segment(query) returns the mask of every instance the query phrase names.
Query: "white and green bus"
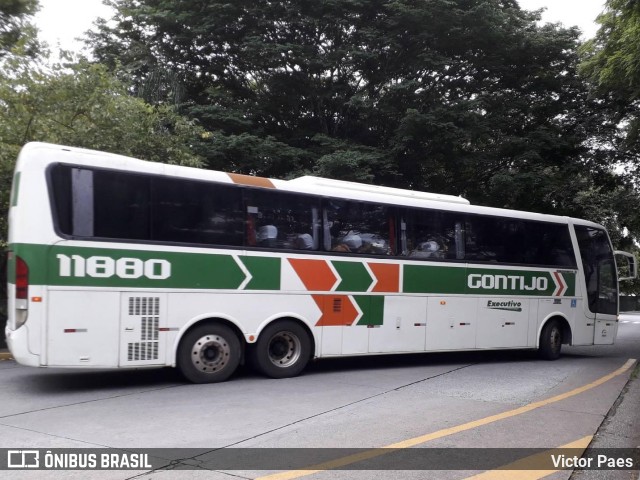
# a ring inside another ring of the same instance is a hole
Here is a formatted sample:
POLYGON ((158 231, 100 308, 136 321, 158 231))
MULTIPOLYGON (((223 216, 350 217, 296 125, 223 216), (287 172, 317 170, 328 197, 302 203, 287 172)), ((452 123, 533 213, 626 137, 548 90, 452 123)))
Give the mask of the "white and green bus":
MULTIPOLYGON (((618 276, 612 244, 603 226, 583 220, 470 205, 464 198, 309 177, 285 181, 148 162, 111 154, 33 142, 22 149, 16 166, 10 202, 8 279, 9 317, 5 331, 10 351, 20 364, 43 367, 135 368, 173 366, 195 383, 225 381, 245 360, 267 376, 278 378, 298 375, 312 358, 398 353, 516 349, 538 349, 543 358, 557 359, 562 345, 613 344, 618 328, 618 276)), ((630 269, 635 276, 635 261, 627 254, 630 269)))

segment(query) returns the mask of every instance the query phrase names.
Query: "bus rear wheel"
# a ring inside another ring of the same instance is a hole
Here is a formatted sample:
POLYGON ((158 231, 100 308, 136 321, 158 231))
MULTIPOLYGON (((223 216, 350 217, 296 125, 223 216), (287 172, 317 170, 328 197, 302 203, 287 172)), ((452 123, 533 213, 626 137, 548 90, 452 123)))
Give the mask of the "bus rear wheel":
POLYGON ((549 360, 555 360, 559 358, 563 339, 562 332, 562 328, 560 324, 557 320, 550 320, 543 328, 540 336, 539 355, 542 359, 549 360))
POLYGON ((311 342, 308 332, 298 323, 291 320, 282 320, 268 325, 260 335, 257 342, 250 351, 251 364, 259 371, 270 378, 286 378, 299 375, 306 366, 311 356, 311 342))
POLYGON ((194 383, 212 383, 225 381, 230 377, 239 365, 241 356, 241 346, 237 335, 227 326, 213 323, 198 326, 187 332, 181 341, 178 351, 177 363, 180 371, 185 378, 194 383))

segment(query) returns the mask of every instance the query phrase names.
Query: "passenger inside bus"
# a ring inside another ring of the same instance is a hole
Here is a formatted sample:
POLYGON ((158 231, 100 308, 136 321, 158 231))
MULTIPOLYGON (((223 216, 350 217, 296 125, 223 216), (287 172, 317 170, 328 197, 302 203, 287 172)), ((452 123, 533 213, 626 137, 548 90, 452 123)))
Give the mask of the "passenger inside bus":
POLYGON ((278 232, 277 226, 272 225, 265 225, 260 227, 259 228, 257 234, 258 245, 264 247, 269 247, 271 248, 276 247, 278 232))

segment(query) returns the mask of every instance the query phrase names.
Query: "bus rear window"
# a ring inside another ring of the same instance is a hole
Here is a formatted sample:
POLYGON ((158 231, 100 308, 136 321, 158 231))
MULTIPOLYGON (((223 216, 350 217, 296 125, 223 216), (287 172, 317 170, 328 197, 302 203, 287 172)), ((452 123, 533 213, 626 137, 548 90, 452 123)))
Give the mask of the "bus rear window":
POLYGON ((93 221, 93 232, 86 231, 87 236, 110 238, 141 240, 148 240, 152 238, 150 223, 150 178, 148 177, 108 171, 93 171, 93 195, 93 216, 89 212, 85 217, 86 222, 93 221))
POLYGON ((65 235, 80 237, 94 237, 138 239, 143 240, 150 238, 149 202, 150 196, 148 177, 126 174, 104 170, 91 170, 61 165, 55 165, 50 172, 54 217, 59 232, 65 235))
POLYGON ((60 165, 56 165, 49 170, 51 188, 50 191, 53 210, 54 222, 57 226, 59 232, 65 235, 73 235, 72 216, 71 169, 60 165))
POLYGON ((50 172, 50 179, 54 217, 59 233, 75 237, 141 241, 242 246, 244 230, 244 219, 241 215, 241 191, 237 188, 225 185, 212 185, 204 182, 157 176, 134 174, 109 170, 77 168, 64 165, 55 165, 50 172))

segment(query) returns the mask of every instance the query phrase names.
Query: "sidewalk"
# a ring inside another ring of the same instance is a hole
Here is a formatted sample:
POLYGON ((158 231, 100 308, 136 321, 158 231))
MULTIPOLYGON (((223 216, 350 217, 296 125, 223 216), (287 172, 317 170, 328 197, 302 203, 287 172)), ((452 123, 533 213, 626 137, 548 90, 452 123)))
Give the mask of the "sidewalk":
MULTIPOLYGON (((628 382, 611 408, 590 445, 588 449, 611 448, 640 448, 640 364, 637 364, 628 382)), ((570 480, 640 480, 640 471, 616 470, 603 471, 591 470, 577 470, 571 475, 570 480)))
MULTIPOLYGON (((621 392, 618 398, 609 411, 589 446, 589 449, 611 448, 640 449, 640 364, 638 362, 627 384, 621 392)), ((570 480, 640 480, 640 471, 618 470, 609 470, 605 471, 576 469, 570 476, 570 480)), ((0 342, 0 361, 12 359, 11 355, 6 347, 4 337, 0 342)))

